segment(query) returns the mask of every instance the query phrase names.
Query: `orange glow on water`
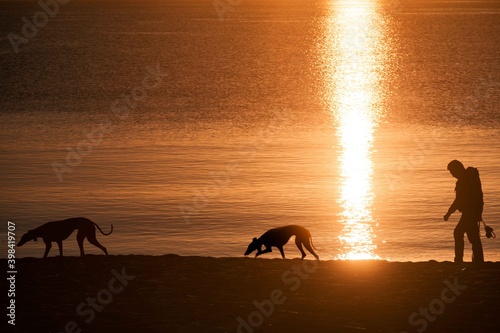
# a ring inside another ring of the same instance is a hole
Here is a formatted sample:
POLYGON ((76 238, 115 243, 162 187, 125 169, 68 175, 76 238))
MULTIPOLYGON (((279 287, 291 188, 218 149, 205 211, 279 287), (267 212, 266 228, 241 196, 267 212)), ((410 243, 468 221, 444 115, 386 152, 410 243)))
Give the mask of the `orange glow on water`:
POLYGON ((381 48, 376 5, 368 2, 350 2, 332 5, 332 17, 330 18, 329 31, 331 52, 337 52, 331 59, 341 59, 330 65, 330 90, 330 108, 336 123, 340 149, 339 163, 341 181, 339 202, 342 208, 338 221, 343 224, 342 231, 339 237, 340 251, 336 258, 352 260, 379 259, 374 242, 373 225, 376 223, 372 215, 372 209, 374 196, 372 179, 373 168, 371 156, 373 149, 373 134, 382 113, 376 108, 379 99, 378 84, 379 78, 378 73, 381 63, 379 52, 381 48))

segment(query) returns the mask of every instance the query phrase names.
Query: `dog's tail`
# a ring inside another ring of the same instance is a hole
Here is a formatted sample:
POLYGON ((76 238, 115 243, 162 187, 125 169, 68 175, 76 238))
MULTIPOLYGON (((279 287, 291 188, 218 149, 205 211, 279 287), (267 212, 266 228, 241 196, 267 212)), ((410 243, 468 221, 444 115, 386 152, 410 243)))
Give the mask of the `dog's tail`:
POLYGON ((111 234, 113 231, 113 226, 111 223, 111 231, 108 233, 104 233, 100 227, 94 222, 92 222, 99 230, 102 234, 106 236, 111 234))
POLYGON ((314 246, 312 238, 312 236, 309 232, 309 237, 312 248, 317 250, 318 249, 314 246))

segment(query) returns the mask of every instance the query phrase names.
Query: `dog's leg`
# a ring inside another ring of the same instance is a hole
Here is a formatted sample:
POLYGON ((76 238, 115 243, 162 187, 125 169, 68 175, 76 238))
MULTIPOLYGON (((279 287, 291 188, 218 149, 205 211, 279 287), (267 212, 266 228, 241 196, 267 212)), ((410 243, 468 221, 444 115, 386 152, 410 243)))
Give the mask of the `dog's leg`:
POLYGON ((77 239, 78 245, 80 249, 80 253, 82 257, 83 256, 85 255, 83 246, 83 242, 85 238, 85 234, 80 229, 77 234, 77 239))
POLYGON ((271 247, 267 248, 267 246, 263 251, 259 251, 257 252, 255 257, 256 257, 265 253, 272 252, 272 248, 271 247))
MULTIPOLYGON (((107 255, 108 255, 107 249, 98 242, 96 238, 96 230, 94 225, 93 224, 88 228, 84 229, 86 232, 86 236, 88 241, 93 245, 99 248, 107 255)), ((83 251, 83 247, 82 245, 82 249, 83 251)))
POLYGON ((57 243, 59 248, 60 255, 62 258, 63 254, 63 248, 62 241, 58 241, 57 243))
POLYGON ((94 226, 88 233, 87 236, 88 241, 93 245, 99 248, 107 255, 108 255, 107 249, 98 242, 96 238, 96 231, 94 226))
POLYGON ((107 255, 108 255, 107 249, 98 242, 96 238, 93 238, 89 236, 88 238, 89 242, 99 248, 107 255))
POLYGON ((305 242, 304 245, 309 252, 318 260, 319 260, 319 257, 315 252, 309 242, 305 242))
POLYGON ((50 250, 52 246, 50 241, 45 241, 44 239, 44 242, 46 246, 46 247, 44 255, 43 259, 44 258, 46 258, 47 257, 50 250))
POLYGON ((281 254, 283 259, 285 259, 285 255, 284 253, 283 246, 277 246, 277 247, 281 254))
POLYGON ((296 245, 300 251, 302 255, 302 258, 300 259, 305 259, 303 258, 307 255, 306 254, 303 249, 302 247, 302 243, 296 236, 295 241, 296 245))

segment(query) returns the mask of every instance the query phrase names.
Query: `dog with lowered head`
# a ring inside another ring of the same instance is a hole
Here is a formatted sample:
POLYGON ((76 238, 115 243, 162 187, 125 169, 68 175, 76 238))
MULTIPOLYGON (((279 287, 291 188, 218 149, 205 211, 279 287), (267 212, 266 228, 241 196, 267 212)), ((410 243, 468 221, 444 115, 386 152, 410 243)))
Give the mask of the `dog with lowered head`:
POLYGON ((81 256, 84 256, 83 242, 86 237, 89 242, 102 250, 107 256, 108 254, 107 249, 98 242, 96 238, 96 226, 102 234, 106 236, 112 233, 113 229, 113 225, 111 225, 111 231, 106 235, 97 224, 86 218, 80 217, 77 218, 71 218, 64 220, 49 222, 44 224, 36 229, 30 230, 21 237, 21 239, 17 245, 19 247, 32 240, 37 241, 37 238, 42 238, 46 246, 44 258, 46 258, 52 246, 51 242, 55 242, 58 244, 60 255, 63 256, 63 252, 62 241, 69 237, 73 232, 74 230, 78 230, 77 236, 77 240, 80 250, 81 256))
POLYGON ((319 260, 319 256, 313 251, 312 237, 310 233, 306 228, 296 225, 289 225, 282 227, 271 229, 266 232, 259 238, 253 238, 252 242, 249 245, 244 255, 246 256, 256 250, 257 250, 255 257, 265 253, 272 252, 272 246, 276 247, 280 252, 284 260, 285 258, 283 247, 289 240, 293 236, 295 235, 295 244, 301 252, 303 259, 306 255, 302 247, 302 245, 317 259, 319 260), (264 246, 265 250, 262 250, 262 246, 264 246))

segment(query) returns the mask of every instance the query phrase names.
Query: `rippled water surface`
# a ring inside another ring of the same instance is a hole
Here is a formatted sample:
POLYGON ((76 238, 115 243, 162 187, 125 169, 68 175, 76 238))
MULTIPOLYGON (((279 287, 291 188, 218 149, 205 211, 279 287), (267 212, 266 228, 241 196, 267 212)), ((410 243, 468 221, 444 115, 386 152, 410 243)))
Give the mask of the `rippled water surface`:
MULTIPOLYGON (((448 162, 456 158, 480 169, 485 197, 484 220, 500 232, 500 163, 499 156, 500 130, 500 3, 492 1, 244 1, 224 12, 217 11, 210 1, 74 1, 65 6, 16 54, 6 37, 0 43, 0 130, 1 172, 0 221, 15 221, 18 236, 44 222, 78 216, 89 217, 107 231, 114 224, 113 235, 97 237, 111 254, 166 254, 214 256, 241 256, 250 240, 270 228, 287 224, 300 224, 310 229, 321 259, 451 260, 453 256, 452 232, 459 213, 445 223, 442 219, 454 197, 454 180, 445 169, 448 162)), ((23 16, 37 12, 37 6, 8 1, 0 3, 0 29, 21 34, 23 16)), ((486 260, 500 260, 500 242, 483 238, 486 260)), ((45 245, 41 242, 18 248, 18 256, 41 256, 45 245)), ((65 244, 66 255, 79 255, 74 235, 65 244)), ((285 249, 289 258, 300 255, 292 241, 285 249)), ((89 244, 85 246, 88 253, 100 253, 89 244)), ((470 245, 466 244, 466 257, 470 257, 470 245)))

